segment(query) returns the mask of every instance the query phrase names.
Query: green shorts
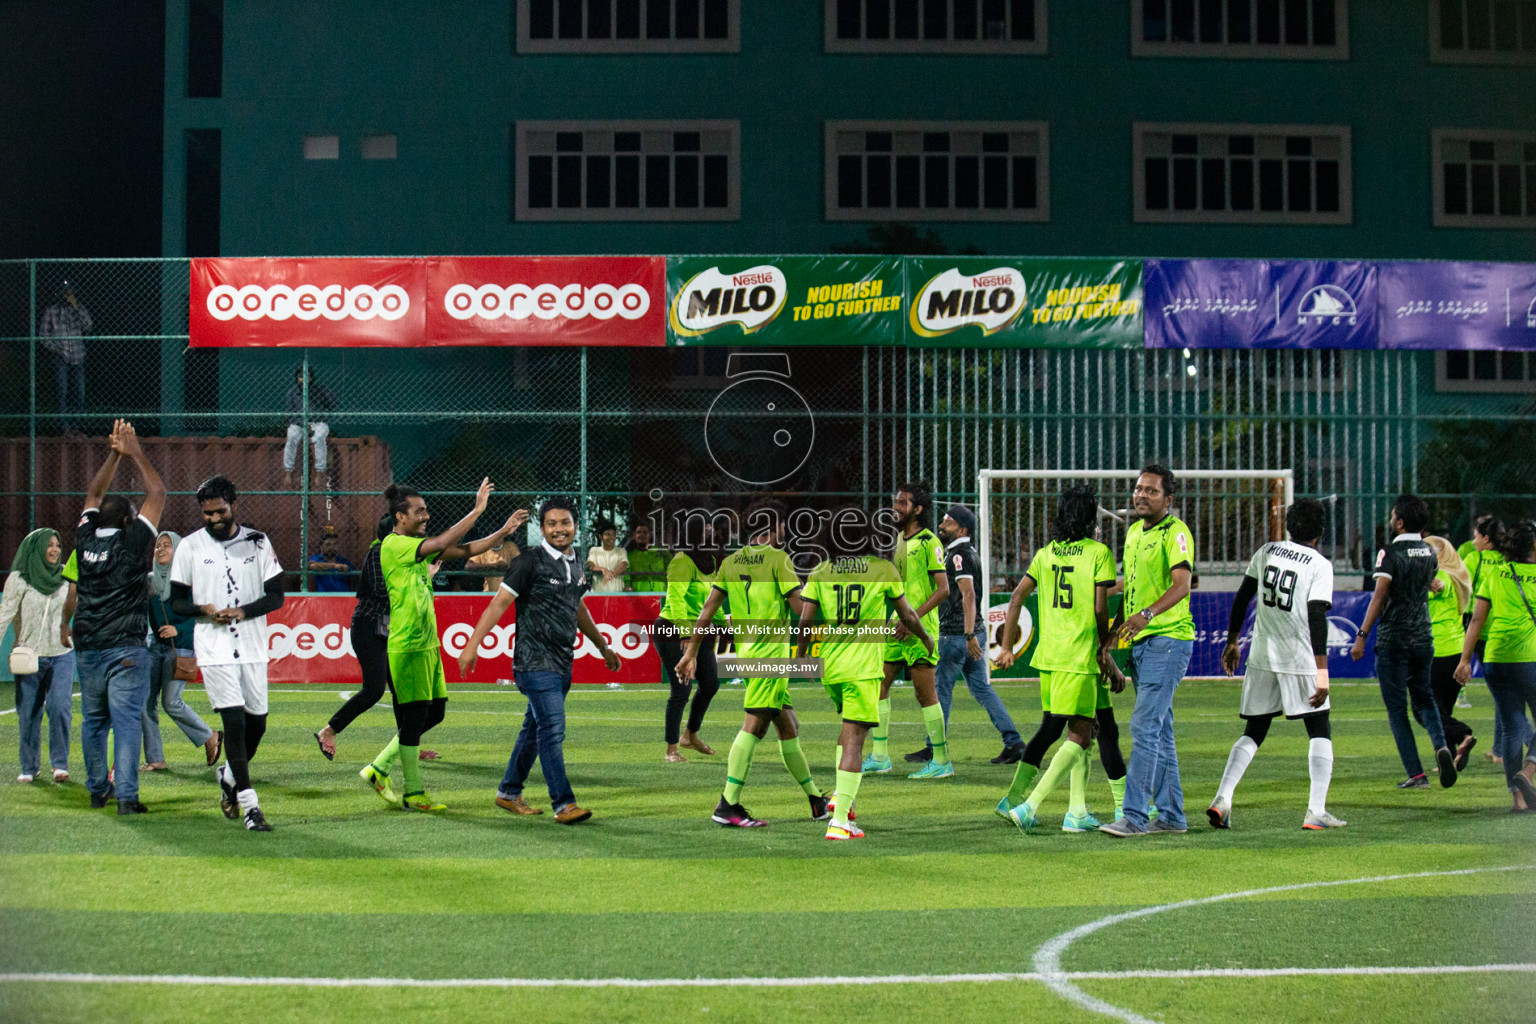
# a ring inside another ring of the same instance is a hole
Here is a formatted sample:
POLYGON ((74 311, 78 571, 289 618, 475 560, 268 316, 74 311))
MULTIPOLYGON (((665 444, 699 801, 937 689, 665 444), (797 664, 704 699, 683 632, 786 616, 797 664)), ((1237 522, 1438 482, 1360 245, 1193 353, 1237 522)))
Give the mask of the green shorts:
POLYGON ((1052 714, 1093 718, 1097 709, 1111 707, 1109 688, 1099 674, 1065 672, 1061 671, 1041 671, 1041 697, 1043 710, 1052 714))
POLYGON ((878 709, 879 691, 883 680, 878 678, 864 680, 837 682, 823 682, 825 688, 843 720, 872 725, 878 724, 878 709))
POLYGON ((908 666, 937 666, 937 657, 935 653, 930 653, 918 638, 910 636, 903 640, 888 639, 884 645, 883 660, 886 664, 899 663, 908 666))
POLYGON ((792 707, 788 686, 788 678, 745 678, 744 708, 748 710, 761 709, 775 710, 792 707))
POLYGON ((390 650, 388 657, 395 702, 400 704, 444 698, 448 696, 440 648, 399 652, 390 650))

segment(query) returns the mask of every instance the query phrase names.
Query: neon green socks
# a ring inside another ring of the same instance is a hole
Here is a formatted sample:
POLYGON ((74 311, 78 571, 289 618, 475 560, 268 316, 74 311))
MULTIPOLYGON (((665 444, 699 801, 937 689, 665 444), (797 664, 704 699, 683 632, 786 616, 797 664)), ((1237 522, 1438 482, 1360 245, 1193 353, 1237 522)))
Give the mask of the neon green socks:
POLYGON ((891 709, 890 698, 878 699, 877 707, 878 715, 878 724, 876 729, 871 732, 872 747, 871 756, 880 759, 888 759, 888 740, 891 709))
POLYGON ((1032 813, 1037 812, 1046 797, 1057 787, 1062 777, 1071 771, 1077 761, 1086 754, 1083 748, 1068 740, 1062 744, 1025 802, 1032 813))
POLYGON ((739 803, 741 790, 746 780, 756 746, 759 742, 759 738, 743 730, 738 732, 729 752, 727 781, 723 793, 726 802, 733 805, 739 803))
POLYGON ((862 772, 848 772, 839 768, 836 773, 834 803, 837 811, 832 823, 846 828, 848 821, 847 815, 854 802, 862 777, 862 772))
POLYGON ((1034 779, 1040 770, 1038 766, 1020 760, 1014 778, 1006 797, 1011 806, 1016 806, 1023 801, 1034 779))
POLYGON ((945 724, 941 705, 937 704, 921 707, 922 716, 929 741, 932 747, 932 761, 936 764, 947 764, 950 760, 946 739, 945 724))
POLYGON ((801 748, 799 738, 780 739, 780 755, 787 770, 808 796, 822 796, 821 791, 815 782, 807 760, 801 748))
POLYGON ((408 746, 401 744, 397 744, 404 782, 401 796, 423 792, 419 756, 419 746, 408 746))
POLYGON ((398 757, 400 746, 397 733, 372 761, 373 767, 380 772, 385 774, 389 773, 391 761, 398 757))
POLYGON ((1123 812, 1124 797, 1126 786, 1126 779, 1123 775, 1121 778, 1107 780, 1112 793, 1115 811, 1115 819, 1118 820, 1124 817, 1123 812))
POLYGON ((1086 747, 1069 772, 1069 814, 1078 817, 1085 817, 1088 813, 1086 789, 1090 765, 1090 758, 1086 747))

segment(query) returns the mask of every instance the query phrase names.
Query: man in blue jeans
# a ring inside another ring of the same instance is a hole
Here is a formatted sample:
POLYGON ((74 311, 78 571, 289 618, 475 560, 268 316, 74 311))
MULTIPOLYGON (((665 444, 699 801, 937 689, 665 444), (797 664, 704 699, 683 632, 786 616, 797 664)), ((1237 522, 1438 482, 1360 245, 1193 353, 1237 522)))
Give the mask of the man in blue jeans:
POLYGON ((1435 748, 1441 787, 1450 787, 1458 779, 1454 756, 1446 744, 1443 725, 1430 683, 1434 641, 1427 603, 1428 590, 1439 569, 1436 554, 1420 535, 1430 516, 1426 501, 1411 494, 1403 494, 1395 502, 1387 525, 1394 539, 1376 557, 1373 596, 1351 650, 1352 660, 1363 658, 1365 639, 1379 620, 1376 645, 1377 676, 1395 743, 1408 777, 1397 788, 1414 789, 1429 787, 1417 749, 1407 709, 1410 698, 1435 748))
POLYGON ((138 756, 142 735, 142 718, 150 687, 149 653, 144 642, 148 629, 145 579, 166 496, 164 484, 144 455, 131 424, 118 419, 112 433, 110 454, 89 485, 85 509, 76 532, 76 606, 65 610, 73 613, 73 630, 82 698, 82 742, 92 809, 105 807, 115 797, 119 815, 133 815, 147 811, 138 798, 138 756), (138 514, 125 496, 106 494, 121 459, 126 456, 135 464, 146 490, 143 508, 138 514), (109 729, 115 736, 115 784, 108 779, 107 740, 109 729))
POLYGON ((543 542, 517 556, 458 659, 462 676, 473 670, 481 643, 508 608, 515 603, 517 630, 512 667, 516 687, 530 702, 494 803, 517 815, 536 815, 544 812, 527 804, 521 795, 535 760, 541 764, 557 824, 573 824, 590 819, 592 811, 578 807, 566 773, 563 752, 565 729, 565 697, 571 685, 573 646, 578 629, 597 647, 610 671, 618 671, 620 664, 581 601, 591 584, 572 547, 576 531, 573 502, 551 497, 538 510, 543 542))
MULTIPOLYGON (((947 510, 936 531, 944 545, 944 566, 949 582, 949 595, 939 607, 939 660, 935 673, 935 684, 947 731, 956 681, 963 673, 968 688, 1002 736, 1003 750, 990 761, 995 764, 1016 764, 1023 755, 1024 745, 1004 704, 988 680, 985 661, 987 644, 984 614, 978 606, 980 561, 971 539, 976 523, 975 514, 968 507, 956 503, 947 510)), ((932 760, 931 742, 924 749, 905 755, 906 761, 919 762, 932 760)))
POLYGON ((1131 659, 1137 697, 1130 723, 1132 750, 1127 768, 1123 817, 1099 831, 1120 838, 1157 833, 1183 833, 1187 831, 1173 726, 1173 696, 1190 663, 1195 633, 1189 600, 1194 560, 1194 541, 1187 525, 1169 511, 1177 486, 1173 472, 1158 464, 1149 464, 1142 469, 1133 491, 1133 510, 1138 518, 1127 531, 1123 560, 1125 581, 1124 598, 1116 623, 1115 639, 1132 642, 1131 659), (1149 814, 1149 802, 1158 811, 1154 821, 1149 814))

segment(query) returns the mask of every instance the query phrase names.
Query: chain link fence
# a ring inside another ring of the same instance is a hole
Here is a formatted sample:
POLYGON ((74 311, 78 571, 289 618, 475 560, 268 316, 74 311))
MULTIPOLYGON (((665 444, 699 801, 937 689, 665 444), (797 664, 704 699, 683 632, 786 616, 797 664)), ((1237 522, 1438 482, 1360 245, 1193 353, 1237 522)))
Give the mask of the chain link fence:
MULTIPOLYGON (((380 492, 392 481, 422 490, 439 529, 467 512, 482 476, 498 490, 476 533, 488 532, 513 511, 559 493, 577 499, 586 533, 601 518, 626 527, 696 508, 736 508, 769 491, 811 507, 879 506, 903 480, 930 481, 937 502, 974 501, 980 468, 1105 469, 1162 461, 1177 469, 1293 468, 1297 494, 1324 497, 1335 511, 1326 547, 1341 572, 1366 567, 1394 496, 1405 488, 1427 495, 1439 525, 1459 541, 1477 512, 1529 512, 1536 436, 1528 397, 1439 394, 1432 353, 1365 351, 1166 351, 826 348, 789 350, 790 376, 743 403, 724 348, 190 349, 187 336, 188 264, 184 259, 0 262, 0 540, 8 553, 34 525, 58 527, 68 543, 88 480, 104 455, 113 417, 131 419, 174 495, 164 525, 185 534, 200 525, 192 494, 201 478, 223 471, 241 488, 240 517, 271 534, 297 588, 315 583, 303 568, 332 529, 342 554, 359 561, 384 510, 380 492), (57 326, 84 320, 77 366, 57 326), (772 402, 772 387, 791 388, 805 408, 772 402), (67 305, 88 317, 50 315, 67 305)), ((1002 540, 992 554, 996 585, 1018 578, 1033 537, 1002 540)), ((438 578, 443 587, 480 589, 484 575, 450 564, 438 578)), ((125 469, 116 486, 139 486, 125 469)))

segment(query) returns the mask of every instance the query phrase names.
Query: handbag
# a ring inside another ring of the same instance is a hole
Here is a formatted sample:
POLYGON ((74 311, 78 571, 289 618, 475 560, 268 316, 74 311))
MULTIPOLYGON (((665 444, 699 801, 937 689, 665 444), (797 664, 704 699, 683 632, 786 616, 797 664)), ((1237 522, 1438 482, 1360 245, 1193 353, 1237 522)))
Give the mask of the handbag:
MULTIPOLYGON (((195 656, 189 656, 177 655, 174 660, 173 673, 173 679, 180 681, 195 681, 198 673, 198 665, 195 656)), ((169 621, 169 613, 164 601, 157 596, 156 600, 160 601, 163 616, 169 621)), ((165 642, 160 640, 156 636, 157 642, 165 642)))
POLYGON ((30 647, 20 645, 13 647, 9 657, 9 670, 14 676, 31 675, 38 673, 39 669, 39 660, 36 650, 30 647))

